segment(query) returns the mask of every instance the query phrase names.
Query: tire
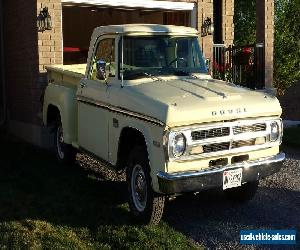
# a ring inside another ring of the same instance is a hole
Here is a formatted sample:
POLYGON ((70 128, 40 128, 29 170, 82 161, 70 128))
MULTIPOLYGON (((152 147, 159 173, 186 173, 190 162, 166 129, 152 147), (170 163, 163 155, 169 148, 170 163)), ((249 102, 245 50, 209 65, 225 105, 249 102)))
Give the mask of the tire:
POLYGON ((165 196, 155 193, 152 188, 151 183, 150 170, 148 158, 146 151, 144 147, 139 146, 134 148, 129 155, 128 160, 126 172, 126 176, 128 188, 129 202, 130 211, 137 222, 143 224, 152 224, 157 225, 160 221, 162 217, 164 209, 165 200, 165 196))
POLYGON ((229 189, 224 191, 225 195, 226 195, 227 199, 233 202, 240 203, 245 203, 253 199, 257 191, 259 183, 259 181, 255 181, 253 182, 249 182, 244 184, 240 187, 229 189))
POLYGON ((75 163, 76 157, 76 151, 71 145, 63 143, 63 129, 61 123, 59 123, 55 128, 54 138, 55 150, 56 157, 59 163, 68 165, 73 164, 75 163))

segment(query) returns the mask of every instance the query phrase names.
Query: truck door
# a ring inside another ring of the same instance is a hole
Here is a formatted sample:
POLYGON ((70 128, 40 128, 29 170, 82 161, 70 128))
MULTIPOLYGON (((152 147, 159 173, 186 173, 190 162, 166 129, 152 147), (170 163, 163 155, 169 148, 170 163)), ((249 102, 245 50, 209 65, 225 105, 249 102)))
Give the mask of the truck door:
MULTIPOLYGON (((109 108, 108 110, 109 97, 108 90, 109 92, 109 87, 104 80, 99 80, 96 75, 96 62, 99 60, 103 60, 112 65, 114 65, 115 55, 115 38, 110 36, 102 36, 96 43, 92 57, 89 72, 87 78, 82 80, 77 94, 78 102, 78 138, 80 147, 85 150, 99 157, 104 160, 108 161, 108 149, 109 141, 108 134, 109 108)), ((109 76, 111 78, 116 77, 113 68, 109 76)))

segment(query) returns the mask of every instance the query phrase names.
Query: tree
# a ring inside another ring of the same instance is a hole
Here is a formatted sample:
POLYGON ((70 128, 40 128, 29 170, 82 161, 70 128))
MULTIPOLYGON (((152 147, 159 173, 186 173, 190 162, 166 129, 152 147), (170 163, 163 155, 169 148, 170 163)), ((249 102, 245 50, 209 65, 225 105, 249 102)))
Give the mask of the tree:
POLYGON ((234 44, 237 45, 243 45, 254 44, 256 41, 256 0, 235 0, 234 3, 235 12, 234 17, 235 30, 234 35, 234 44))
MULTIPOLYGON (((274 38, 274 84, 281 94, 286 88, 287 88, 300 79, 300 0, 275 0, 275 12, 274 23, 275 27, 274 38)), ((256 42, 256 0, 235 0, 235 12, 234 19, 235 29, 234 44, 241 45, 251 44, 256 42)))
POLYGON ((274 57, 274 82, 279 91, 282 92, 287 88, 300 79, 300 0, 275 0, 275 34, 274 57))

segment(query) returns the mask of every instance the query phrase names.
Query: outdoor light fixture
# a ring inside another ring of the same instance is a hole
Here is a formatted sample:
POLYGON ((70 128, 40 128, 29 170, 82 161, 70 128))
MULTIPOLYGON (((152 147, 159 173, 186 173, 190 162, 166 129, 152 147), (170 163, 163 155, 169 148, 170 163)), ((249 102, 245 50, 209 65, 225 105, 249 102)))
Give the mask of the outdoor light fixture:
POLYGON ((37 27, 39 32, 44 32, 46 30, 52 30, 52 21, 50 13, 49 15, 48 7, 44 7, 43 9, 42 6, 39 14, 37 18, 37 27))
POLYGON ((201 27, 201 36, 203 37, 208 35, 212 35, 212 34, 214 30, 213 24, 211 18, 207 17, 204 21, 201 27))

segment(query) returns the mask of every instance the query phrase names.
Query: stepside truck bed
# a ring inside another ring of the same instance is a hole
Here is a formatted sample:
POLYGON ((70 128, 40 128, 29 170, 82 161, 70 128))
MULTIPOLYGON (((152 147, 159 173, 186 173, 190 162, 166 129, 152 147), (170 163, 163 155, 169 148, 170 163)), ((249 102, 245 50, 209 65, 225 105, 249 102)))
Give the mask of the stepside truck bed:
POLYGON ((77 88, 79 83, 82 78, 84 78, 86 68, 86 64, 76 64, 72 65, 55 65, 46 67, 46 68, 48 72, 48 78, 50 83, 54 83, 59 85, 63 85, 67 87, 76 88, 77 88))
POLYGON ((45 92, 44 103, 44 109, 43 116, 44 124, 48 125, 48 118, 48 114, 52 112, 48 109, 58 109, 63 127, 64 135, 64 142, 72 145, 77 148, 78 136, 78 114, 77 116, 78 108, 76 99, 76 95, 78 87, 82 78, 84 78, 86 68, 86 64, 77 64, 75 65, 55 65, 47 67, 46 68, 48 72, 48 79, 49 83, 45 92))

